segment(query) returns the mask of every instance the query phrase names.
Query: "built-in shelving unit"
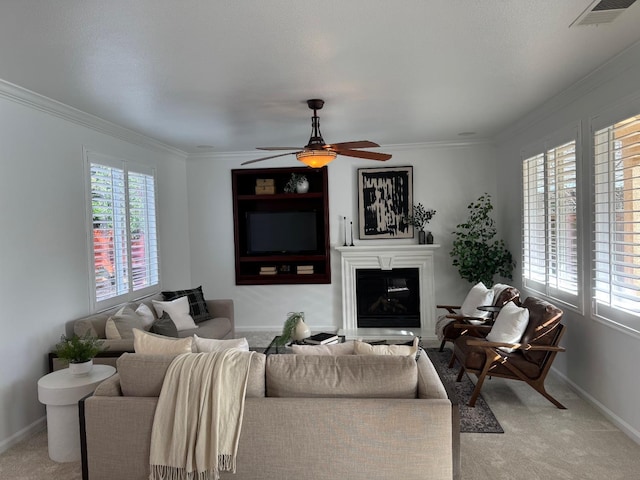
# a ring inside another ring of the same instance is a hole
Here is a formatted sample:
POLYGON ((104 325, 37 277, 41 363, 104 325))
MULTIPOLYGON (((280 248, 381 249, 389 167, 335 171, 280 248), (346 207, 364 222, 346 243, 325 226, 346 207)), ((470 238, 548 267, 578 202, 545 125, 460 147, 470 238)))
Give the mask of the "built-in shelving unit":
POLYGON ((323 284, 331 282, 329 236, 328 185, 326 167, 315 169, 304 167, 289 168, 243 169, 232 170, 232 184, 234 225, 236 285, 282 284, 323 284), (286 229, 292 232, 299 228, 311 233, 311 238, 315 240, 313 248, 297 251, 295 246, 292 250, 274 251, 263 251, 265 242, 260 241, 260 228, 264 236, 272 236, 274 232, 265 227, 269 214, 279 214, 293 222, 301 215, 313 224, 285 224, 286 229), (308 178, 309 188, 306 193, 286 193, 284 189, 292 173, 303 174, 308 178), (256 227, 254 219, 262 214, 268 214, 262 216, 261 225, 256 227), (260 185, 267 185, 266 189, 255 188, 260 185), (257 193, 259 191, 270 193, 257 193))

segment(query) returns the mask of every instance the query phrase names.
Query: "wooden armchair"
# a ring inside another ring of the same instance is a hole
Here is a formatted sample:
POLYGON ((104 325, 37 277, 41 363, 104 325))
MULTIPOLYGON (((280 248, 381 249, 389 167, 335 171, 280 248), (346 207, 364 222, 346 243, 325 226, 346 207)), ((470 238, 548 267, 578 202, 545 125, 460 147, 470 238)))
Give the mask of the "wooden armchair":
POLYGON ((485 378, 493 376, 526 382, 561 410, 566 408, 546 391, 544 382, 556 354, 566 350, 558 345, 564 332, 564 326, 561 322, 563 311, 546 301, 533 297, 528 297, 521 306, 529 310, 529 322, 520 342, 513 344, 491 342, 483 338, 462 336, 454 341, 454 356, 462 366, 457 379, 459 382, 465 371, 476 374, 478 379, 468 405, 473 407, 481 390, 485 378), (515 349, 511 352, 505 352, 500 347, 515 349))
MULTIPOLYGON (((444 317, 445 321, 450 320, 450 322, 442 328, 442 334, 443 336, 439 350, 442 352, 446 342, 454 342, 459 336, 467 334, 473 336, 483 338, 491 328, 486 325, 481 325, 475 326, 467 324, 461 324, 462 321, 471 320, 474 318, 465 316, 460 313, 460 306, 444 305, 437 305, 437 308, 445 309, 448 313, 444 317)), ((495 295, 492 305, 501 307, 510 301, 518 302, 520 293, 518 289, 508 286, 495 295)), ((453 366, 454 360, 453 357, 449 367, 453 366)))

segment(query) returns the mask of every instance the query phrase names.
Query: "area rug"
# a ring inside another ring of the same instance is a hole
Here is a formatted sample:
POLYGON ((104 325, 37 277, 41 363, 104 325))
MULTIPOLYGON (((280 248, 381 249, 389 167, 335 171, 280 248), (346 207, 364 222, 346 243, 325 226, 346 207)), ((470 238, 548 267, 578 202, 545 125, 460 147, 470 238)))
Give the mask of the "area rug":
POLYGON ((445 349, 440 353, 437 348, 428 348, 426 351, 441 379, 456 394, 458 402, 460 414, 460 433, 505 433, 500 424, 482 396, 479 396, 474 407, 469 407, 467 403, 473 391, 475 385, 465 372, 460 382, 455 382, 459 371, 459 367, 449 368, 448 366, 452 353, 451 349, 445 349))

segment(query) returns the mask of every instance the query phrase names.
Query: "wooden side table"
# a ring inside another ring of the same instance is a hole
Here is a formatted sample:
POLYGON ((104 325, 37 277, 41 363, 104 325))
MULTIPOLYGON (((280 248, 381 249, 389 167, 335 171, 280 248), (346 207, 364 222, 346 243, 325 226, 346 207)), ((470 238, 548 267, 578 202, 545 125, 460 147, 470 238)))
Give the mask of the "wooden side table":
POLYGON ((40 402, 46 405, 49 455, 52 460, 58 462, 66 462, 81 461, 78 401, 85 396, 93 392, 99 383, 112 376, 117 371, 114 367, 106 365, 93 365, 92 371, 84 375, 72 375, 67 368, 48 374, 38 380, 38 398, 40 402))

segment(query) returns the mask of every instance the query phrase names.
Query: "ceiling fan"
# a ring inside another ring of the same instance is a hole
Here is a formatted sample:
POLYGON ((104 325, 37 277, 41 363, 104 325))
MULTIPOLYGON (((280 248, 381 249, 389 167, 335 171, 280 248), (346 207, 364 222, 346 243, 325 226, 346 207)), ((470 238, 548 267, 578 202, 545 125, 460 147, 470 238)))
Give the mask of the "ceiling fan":
POLYGON ((320 132, 319 118, 316 111, 322 109, 324 101, 320 99, 309 99, 307 102, 308 107, 313 110, 312 125, 312 131, 311 136, 307 145, 303 147, 259 147, 256 149, 272 151, 283 150, 293 150, 293 151, 265 157, 243 162, 242 165, 250 164, 287 155, 296 155, 298 160, 312 168, 319 168, 329 163, 335 159, 337 155, 341 155, 379 161, 385 161, 390 159, 393 155, 381 153, 359 150, 355 149, 379 147, 379 145, 370 141, 356 141, 331 144, 326 144, 320 132))

